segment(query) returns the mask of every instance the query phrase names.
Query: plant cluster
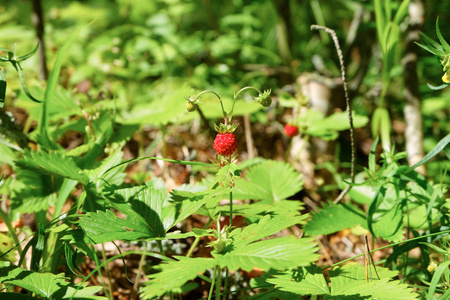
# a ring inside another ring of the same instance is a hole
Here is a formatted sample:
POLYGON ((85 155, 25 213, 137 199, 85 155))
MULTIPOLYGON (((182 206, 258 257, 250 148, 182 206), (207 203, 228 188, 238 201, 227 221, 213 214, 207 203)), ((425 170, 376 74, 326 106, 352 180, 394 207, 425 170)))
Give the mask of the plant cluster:
MULTIPOLYGON (((129 298, 156 299, 447 299, 449 295, 450 207, 446 166, 429 177, 417 169, 433 162, 448 163, 450 134, 440 137, 446 125, 436 124, 438 132, 423 157, 411 166, 405 162, 406 152, 396 150, 391 125, 390 91, 399 63, 401 29, 410 1, 375 0, 373 4, 350 3, 348 7, 362 7, 374 13, 381 69, 365 77, 382 83, 371 118, 360 107, 353 111, 348 97, 359 90, 347 86, 344 57, 335 31, 316 24, 311 29, 319 29, 324 46, 309 44, 289 47, 291 37, 279 36, 279 57, 265 43, 270 33, 255 16, 261 6, 282 15, 284 11, 275 0, 242 5, 242 13, 231 14, 216 24, 209 40, 188 31, 200 25, 195 16, 198 4, 174 0, 142 5, 142 11, 125 0, 112 4, 123 18, 128 16, 141 25, 131 28, 119 21, 108 33, 90 41, 88 59, 97 63, 96 67, 84 65, 73 71, 63 68, 65 56, 71 63, 80 59, 75 53, 94 24, 90 24, 69 35, 63 34, 65 42, 57 52, 45 89, 25 81, 22 67, 35 55, 39 45, 25 56, 1 47, 0 92, 1 220, 7 230, 0 234, 0 299, 123 299, 118 285, 128 286, 129 298), (322 74, 342 73, 335 81, 344 94, 346 112, 336 108, 329 115, 313 107, 307 96, 283 86, 272 86, 273 77, 240 70, 228 77, 229 68, 265 60, 279 62, 295 67, 293 54, 313 48, 324 54, 330 49, 326 33, 330 33, 338 51, 339 69, 328 56, 329 67, 322 74), (322 161, 313 167, 330 178, 313 177, 315 189, 306 188, 306 176, 298 165, 303 146, 318 142, 346 153, 322 161), (281 147, 287 156, 255 157, 239 155, 244 127, 248 149, 252 147, 252 133, 269 152, 281 147), (354 245, 346 259, 332 252, 338 250, 328 239, 337 238, 349 248, 344 232, 365 247, 361 250, 354 245), (365 140, 369 145, 367 155, 355 152, 354 131, 370 136, 366 125, 372 126, 372 137, 365 140), (14 118, 20 115, 4 109, 22 106, 30 116, 20 127, 14 118), (212 86, 193 97, 185 96, 200 86, 212 86), (111 262, 120 265, 120 275, 114 279, 111 262), (339 133, 350 129, 350 143, 339 133), (274 136, 281 142, 276 146, 267 142, 274 136), (350 262, 364 256, 364 266, 350 262), (186 14, 190 25, 181 29, 186 14), (113 85, 102 93, 99 85, 113 85), (172 78, 182 71, 187 78, 172 78), (216 82, 222 82, 220 89, 212 88, 216 82), (253 86, 271 86, 263 91, 253 86), (142 83, 150 79, 155 81, 149 86, 142 83), (206 141, 202 150, 199 135, 206 141), (111 43, 111 52, 102 46, 111 43), (13 101, 11 95, 16 92, 20 95, 13 101), (108 253, 108 245, 116 249, 108 253), (32 216, 30 223, 24 215, 32 216)), ((443 68, 445 86, 449 84, 450 48, 435 22, 439 43, 422 33, 422 48, 436 55, 443 68)), ((81 19, 88 14, 81 3, 73 2, 71 6, 81 19)), ((311 8, 318 21, 323 11, 318 1, 310 0, 311 8)), ((106 11, 98 7, 95 13, 103 16, 98 27, 107 28, 106 11)), ((287 26, 281 15, 274 29, 287 26)), ((203 4, 213 11, 214 5, 207 1, 203 4)), ((342 4, 332 2, 330 8, 339 8, 342 4)), ((227 3, 220 7, 225 10, 234 4, 227 3)))

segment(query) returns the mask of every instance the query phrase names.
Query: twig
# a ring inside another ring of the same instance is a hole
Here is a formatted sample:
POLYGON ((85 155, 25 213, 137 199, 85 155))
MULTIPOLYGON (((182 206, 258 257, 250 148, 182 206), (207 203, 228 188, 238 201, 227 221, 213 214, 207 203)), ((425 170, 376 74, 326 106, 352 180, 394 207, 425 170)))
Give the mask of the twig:
POLYGON ((250 122, 249 118, 249 114, 245 114, 244 117, 244 122, 245 136, 247 147, 248 154, 248 158, 251 159, 255 157, 253 140, 251 130, 250 122))
MULTIPOLYGON (((350 126, 351 153, 351 170, 350 175, 351 179, 351 183, 354 183, 355 171, 355 164, 356 160, 355 151, 354 130, 351 105, 349 97, 344 63, 342 51, 340 47, 338 39, 335 31, 329 28, 323 26, 317 25, 312 25, 310 30, 323 30, 331 35, 335 45, 340 64, 341 69, 341 73, 346 103, 346 108, 349 120, 350 126)), ((343 198, 351 189, 351 185, 348 185, 340 194, 335 200, 334 203, 340 202, 343 198)))
POLYGON ((44 19, 42 9, 41 0, 32 0, 33 11, 32 20, 36 30, 37 40, 38 38, 39 44, 38 56, 39 58, 39 69, 40 67, 39 78, 42 80, 48 80, 48 71, 46 63, 45 45, 44 34, 45 30, 44 29, 44 19))
MULTIPOLYGON (((405 145, 408 156, 408 164, 412 166, 424 157, 423 136, 422 124, 421 105, 419 87, 419 81, 417 73, 417 66, 419 47, 414 43, 419 41, 418 33, 423 24, 424 17, 424 5, 422 1, 411 1, 409 5, 413 9, 409 9, 410 15, 410 19, 406 37, 406 48, 402 62, 404 70, 403 75, 404 75, 405 95, 404 116, 406 125, 405 134, 405 145)), ((415 170, 425 176, 426 170, 424 165, 423 165, 415 170)))

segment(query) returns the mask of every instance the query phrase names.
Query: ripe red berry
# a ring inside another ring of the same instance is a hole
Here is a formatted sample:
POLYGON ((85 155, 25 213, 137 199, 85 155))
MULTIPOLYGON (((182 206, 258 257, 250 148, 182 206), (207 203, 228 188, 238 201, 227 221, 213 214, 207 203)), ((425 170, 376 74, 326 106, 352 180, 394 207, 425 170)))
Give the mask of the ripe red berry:
POLYGON ((287 124, 286 123, 284 130, 285 130, 285 134, 290 137, 294 137, 295 136, 299 133, 298 128, 298 127, 293 125, 287 124))
POLYGON ((228 156, 232 154, 236 151, 237 147, 237 141, 235 135, 232 133, 218 133, 215 139, 214 144, 214 148, 217 152, 220 155, 224 156, 228 156))

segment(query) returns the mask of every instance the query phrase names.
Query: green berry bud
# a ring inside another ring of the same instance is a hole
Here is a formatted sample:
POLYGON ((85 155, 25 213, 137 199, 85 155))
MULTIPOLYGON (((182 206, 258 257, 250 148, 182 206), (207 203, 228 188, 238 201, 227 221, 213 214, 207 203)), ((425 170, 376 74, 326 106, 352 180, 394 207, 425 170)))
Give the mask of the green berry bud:
POLYGON ((214 250, 218 252, 218 253, 222 253, 225 250, 226 246, 226 242, 222 240, 215 241, 217 242, 213 244, 213 246, 214 250))
POLYGON ((270 89, 268 90, 263 92, 263 94, 261 94, 255 99, 264 107, 269 107, 271 105, 272 101, 271 97, 270 95, 271 91, 270 89))
POLYGON ((190 101, 187 101, 186 104, 186 109, 188 112, 192 112, 196 110, 197 110, 198 105, 197 104, 190 101))

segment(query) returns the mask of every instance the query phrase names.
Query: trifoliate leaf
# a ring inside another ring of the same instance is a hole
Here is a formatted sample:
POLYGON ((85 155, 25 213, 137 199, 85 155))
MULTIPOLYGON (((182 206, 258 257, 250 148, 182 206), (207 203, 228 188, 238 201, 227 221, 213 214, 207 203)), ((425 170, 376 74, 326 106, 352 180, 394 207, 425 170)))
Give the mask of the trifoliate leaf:
POLYGON ((390 279, 398 275, 398 272, 392 271, 385 268, 377 267, 377 270, 381 280, 378 280, 372 269, 372 280, 367 281, 365 268, 360 265, 344 265, 346 266, 336 268, 329 272, 331 281, 331 294, 334 296, 333 299, 347 299, 345 298, 338 298, 345 296, 358 296, 364 299, 402 300, 418 299, 418 295, 414 293, 412 288, 408 288, 408 285, 402 283, 398 280, 390 281, 390 279))
POLYGON ((293 236, 284 237, 260 241, 248 245, 236 247, 233 243, 226 248, 232 247, 232 250, 223 255, 217 254, 215 256, 221 266, 225 266, 232 270, 236 270, 241 269, 249 271, 256 267, 267 271, 271 269, 275 269, 279 270, 294 266, 303 266, 307 265, 316 260, 321 256, 315 252, 319 249, 312 238, 303 238, 299 239, 293 236))
POLYGON ((209 258, 192 258, 175 256, 178 261, 171 261, 167 263, 162 263, 157 267, 162 270, 160 272, 149 276, 150 280, 140 289, 141 295, 141 299, 152 299, 176 288, 180 288, 188 281, 197 277, 199 273, 203 273, 207 269, 214 268, 217 263, 215 259, 209 258))
POLYGON ((296 216, 294 212, 293 213, 275 217, 266 216, 261 219, 258 223, 252 224, 248 226, 243 229, 239 228, 236 229, 231 232, 230 236, 233 240, 233 248, 239 248, 250 243, 272 235, 284 229, 294 225, 300 224, 304 224, 304 218, 305 220, 309 215, 296 216))
MULTIPOLYGON (((8 263, 0 263, 0 283, 7 283, 19 286, 41 297, 52 299, 68 299, 76 292, 77 285, 72 284, 60 274, 56 275, 51 273, 39 273, 26 270, 13 266, 8 263)), ((91 296, 99 291, 102 287, 88 287, 82 286, 73 299, 96 300, 106 299, 105 297, 95 296, 91 296)), ((16 299, 15 297, 10 299, 16 299)))
POLYGON ((146 222, 142 216, 135 212, 131 208, 127 211, 121 211, 127 215, 126 219, 118 218, 113 211, 109 210, 105 211, 89 212, 87 214, 80 218, 79 223, 80 227, 84 230, 86 234, 93 242, 97 244, 116 240, 133 241, 140 239, 147 239, 159 236, 146 222))
POLYGON ((38 151, 40 152, 24 150, 24 156, 16 161, 16 166, 20 167, 20 168, 46 175, 54 175, 75 180, 85 184, 89 181, 88 177, 82 172, 73 159, 74 158, 55 152, 38 151))
POLYGON ((312 266, 302 267, 295 269, 291 269, 285 272, 276 275, 267 279, 267 282, 274 284, 279 289, 283 291, 294 293, 300 295, 320 295, 331 294, 321 269, 315 265, 312 266))
POLYGON ((302 183, 301 176, 293 167, 286 163, 281 161, 265 160, 262 163, 249 168, 245 175, 245 179, 241 178, 236 179, 236 188, 233 192, 233 197, 237 199, 249 199, 262 200, 269 203, 276 202, 286 199, 291 196, 294 195, 302 189, 302 183))

